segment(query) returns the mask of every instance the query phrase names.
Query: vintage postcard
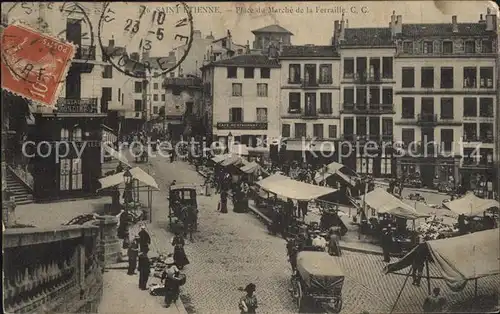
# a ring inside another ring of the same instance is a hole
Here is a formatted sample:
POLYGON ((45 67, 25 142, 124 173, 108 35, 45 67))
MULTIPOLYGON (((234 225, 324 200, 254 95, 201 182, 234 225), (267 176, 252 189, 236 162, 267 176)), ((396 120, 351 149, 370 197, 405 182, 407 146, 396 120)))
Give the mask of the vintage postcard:
POLYGON ((3 304, 6 313, 178 313, 201 314, 236 313, 486 313, 499 312, 500 263, 499 205, 500 100, 499 7, 493 1, 163 2, 3 2, 1 19, 3 304))

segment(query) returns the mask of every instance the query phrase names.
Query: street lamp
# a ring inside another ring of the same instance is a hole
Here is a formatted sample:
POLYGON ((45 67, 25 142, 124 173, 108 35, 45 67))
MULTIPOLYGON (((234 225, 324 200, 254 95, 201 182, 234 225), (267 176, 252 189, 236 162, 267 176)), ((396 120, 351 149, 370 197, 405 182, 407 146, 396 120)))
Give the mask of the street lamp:
POLYGON ((130 243, 129 234, 129 216, 128 209, 129 203, 133 202, 132 189, 132 185, 133 177, 128 168, 123 175, 125 184, 124 193, 123 197, 124 199, 125 210, 120 217, 121 218, 120 224, 122 227, 124 238, 123 244, 123 248, 128 248, 130 243))
POLYGON ((232 145, 233 140, 233 136, 231 132, 230 131, 228 135, 227 146, 227 152, 230 153, 230 148, 232 145))

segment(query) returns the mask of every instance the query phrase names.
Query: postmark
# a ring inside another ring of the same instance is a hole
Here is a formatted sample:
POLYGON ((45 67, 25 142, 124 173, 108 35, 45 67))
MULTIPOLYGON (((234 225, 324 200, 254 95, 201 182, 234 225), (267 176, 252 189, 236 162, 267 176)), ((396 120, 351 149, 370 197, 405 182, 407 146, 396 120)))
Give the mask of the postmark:
POLYGON ((193 20, 192 13, 188 5, 182 2, 169 4, 164 6, 144 3, 120 3, 110 2, 105 5, 98 26, 98 41, 105 57, 115 69, 126 75, 137 78, 143 78, 144 74, 138 72, 139 68, 133 68, 139 65, 153 77, 158 77, 174 70, 181 65, 189 53, 193 40, 193 20), (132 53, 148 53, 152 55, 157 55, 161 58, 157 58, 135 62, 131 69, 126 67, 132 53), (167 58, 168 52, 184 44, 183 55, 174 61, 167 58), (105 43, 113 37, 115 41, 114 49, 109 50, 105 43), (125 48, 127 53, 116 54, 121 48, 125 48), (158 70, 153 74, 152 68, 158 70))
MULTIPOLYGON (((91 60, 95 60, 96 55, 95 32, 89 15, 91 11, 85 5, 75 2, 46 2, 42 3, 32 2, 20 2, 12 5, 7 11, 8 23, 17 25, 21 24, 29 28, 56 38, 60 41, 67 41, 72 43, 78 48, 75 52, 75 59, 84 64, 91 60), (73 36, 75 28, 79 30, 79 36, 73 36)), ((61 77, 61 82, 65 81, 66 77, 61 77)), ((26 48, 31 48, 29 44, 26 48)), ((36 83, 36 81, 31 81, 31 83, 36 83)), ((25 77, 23 79, 30 79, 25 77)))
POLYGON ((56 102, 62 85, 62 78, 66 77, 77 47, 71 43, 65 42, 51 36, 33 30, 24 25, 14 24, 4 29, 2 36, 2 58, 1 62, 2 80, 2 88, 14 94, 49 107, 55 107, 56 102))

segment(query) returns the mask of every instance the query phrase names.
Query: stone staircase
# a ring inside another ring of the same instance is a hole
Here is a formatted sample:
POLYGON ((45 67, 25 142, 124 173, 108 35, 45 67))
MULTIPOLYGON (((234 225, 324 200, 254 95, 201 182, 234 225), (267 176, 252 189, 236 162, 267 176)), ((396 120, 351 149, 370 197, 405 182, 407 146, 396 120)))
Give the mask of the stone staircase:
POLYGON ((9 170, 6 171, 7 190, 12 193, 11 198, 16 204, 16 205, 20 205, 33 203, 33 197, 32 193, 29 188, 24 185, 18 177, 9 170))

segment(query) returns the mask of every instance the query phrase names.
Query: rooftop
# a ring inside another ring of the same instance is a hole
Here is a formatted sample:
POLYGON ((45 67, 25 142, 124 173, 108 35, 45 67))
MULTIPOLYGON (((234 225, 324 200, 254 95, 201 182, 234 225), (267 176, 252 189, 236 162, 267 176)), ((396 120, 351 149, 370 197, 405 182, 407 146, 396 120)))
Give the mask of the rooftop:
POLYGON ((339 57, 338 53, 335 51, 334 47, 330 45, 326 46, 318 45, 319 46, 313 45, 295 45, 291 46, 284 46, 280 56, 280 59, 284 57, 339 57))
POLYGON ((292 35, 294 34, 281 26, 277 24, 273 24, 273 25, 266 26, 262 28, 256 29, 258 30, 253 30, 252 33, 275 33, 288 34, 292 35))
POLYGON ((388 26, 384 28, 346 28, 345 33, 344 40, 340 45, 357 46, 388 46, 393 45, 391 30, 388 26))
POLYGON ((245 55, 240 55, 227 59, 215 61, 208 64, 204 67, 215 66, 229 66, 250 67, 276 67, 276 68, 280 67, 278 60, 268 58, 268 56, 262 55, 257 55, 247 54, 245 55))
POLYGON ((486 28, 486 24, 474 23, 457 23, 458 28, 458 32, 452 32, 453 25, 450 23, 438 23, 434 24, 402 24, 402 37, 414 37, 437 36, 473 36, 484 35, 487 33, 486 28))

